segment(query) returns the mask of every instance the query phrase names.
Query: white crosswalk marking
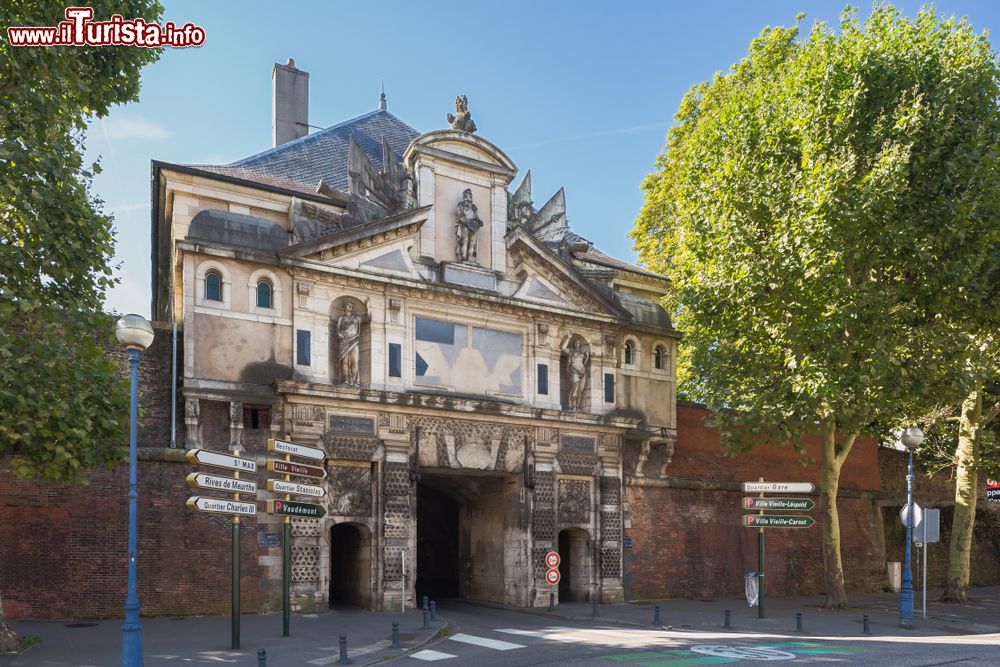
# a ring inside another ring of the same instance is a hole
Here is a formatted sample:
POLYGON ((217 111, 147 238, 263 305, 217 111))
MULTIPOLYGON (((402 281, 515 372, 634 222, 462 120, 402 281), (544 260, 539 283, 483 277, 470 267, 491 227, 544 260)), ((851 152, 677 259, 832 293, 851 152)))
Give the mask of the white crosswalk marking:
POLYGON ((545 638, 550 632, 531 630, 525 630, 510 628, 503 628, 493 630, 496 632, 515 635, 539 638, 545 638))
POLYGON ((412 654, 411 658, 414 658, 425 661, 434 661, 458 657, 455 655, 427 649, 412 654))
POLYGON ((525 647, 524 645, 498 640, 461 633, 458 633, 448 638, 455 641, 480 646, 502 651, 516 649, 525 647))

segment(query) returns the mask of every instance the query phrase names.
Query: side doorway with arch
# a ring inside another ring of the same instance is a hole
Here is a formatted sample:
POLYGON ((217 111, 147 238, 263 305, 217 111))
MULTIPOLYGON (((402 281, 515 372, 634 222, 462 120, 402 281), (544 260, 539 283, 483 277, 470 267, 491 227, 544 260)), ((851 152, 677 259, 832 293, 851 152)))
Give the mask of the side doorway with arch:
POLYGON ((329 598, 331 607, 341 603, 372 609, 371 578, 371 533, 366 525, 354 523, 339 523, 332 526, 330 532, 331 564, 329 598))
POLYGON ((567 528, 559 532, 557 545, 561 561, 559 566, 561 577, 558 587, 559 601, 585 602, 589 600, 591 591, 591 577, 590 538, 586 530, 578 528, 567 528))

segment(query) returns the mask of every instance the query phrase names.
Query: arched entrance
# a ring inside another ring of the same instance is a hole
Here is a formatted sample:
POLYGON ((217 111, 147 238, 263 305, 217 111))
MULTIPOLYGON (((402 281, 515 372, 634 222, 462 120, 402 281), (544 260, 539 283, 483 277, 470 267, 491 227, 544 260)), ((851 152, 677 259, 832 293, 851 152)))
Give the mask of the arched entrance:
POLYGON ((418 603, 424 595, 434 599, 454 598, 459 596, 459 505, 453 497, 438 488, 422 482, 417 485, 417 562, 415 587, 418 603))
POLYGON ((365 525, 350 523, 340 523, 333 526, 330 534, 331 556, 330 588, 329 593, 331 606, 339 603, 371 608, 370 572, 371 568, 371 537, 369 529, 365 525))
POLYGON ((560 569, 561 577, 558 590, 560 601, 588 601, 591 587, 590 566, 590 542, 588 533, 584 530, 577 528, 567 528, 558 533, 558 552, 561 558, 560 569))

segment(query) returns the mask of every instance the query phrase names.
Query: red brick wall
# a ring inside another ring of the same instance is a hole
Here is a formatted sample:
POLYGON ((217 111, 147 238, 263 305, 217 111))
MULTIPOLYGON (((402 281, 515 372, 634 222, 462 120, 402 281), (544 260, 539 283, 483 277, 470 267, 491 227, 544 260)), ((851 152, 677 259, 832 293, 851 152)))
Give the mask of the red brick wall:
MULTIPOLYGON (((680 597, 742 596, 744 574, 757 568, 757 531, 742 527, 740 482, 763 478, 768 481, 818 481, 817 465, 804 465, 793 448, 763 447, 735 457, 725 457, 717 432, 703 425, 707 412, 698 406, 678 405, 678 438, 666 481, 632 482, 627 489, 629 527, 624 531, 633 543, 624 553, 626 594, 629 599, 680 597)), ((839 504, 845 573, 850 589, 867 589, 880 585, 884 576, 881 516, 872 499, 881 486, 876 444, 872 440, 857 441, 843 469, 839 504)), ((820 593, 824 588, 820 546, 820 523, 806 529, 766 529, 766 589, 769 594, 782 595, 820 593)), ((818 443, 813 439, 806 442, 808 456, 819 459, 818 443)), ((809 514, 818 519, 815 509, 809 514)))

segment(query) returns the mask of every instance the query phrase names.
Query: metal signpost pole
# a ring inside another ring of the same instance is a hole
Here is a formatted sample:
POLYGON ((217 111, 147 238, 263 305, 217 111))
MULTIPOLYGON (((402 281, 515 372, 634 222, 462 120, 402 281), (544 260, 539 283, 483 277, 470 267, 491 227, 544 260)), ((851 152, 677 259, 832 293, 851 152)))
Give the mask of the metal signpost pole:
POLYGON ((402 589, 401 608, 401 612, 405 612, 406 606, 405 604, 407 595, 406 570, 406 552, 405 548, 401 551, 402 565, 402 589))
POLYGON ((913 523, 914 519, 913 508, 913 450, 909 448, 909 456, 907 480, 907 515, 905 557, 900 598, 900 626, 908 628, 913 625, 913 594, 911 564, 911 544, 913 537, 913 523))
POLYGON ((922 545, 923 555, 923 604, 922 615, 925 620, 927 616, 927 551, 928 547, 927 538, 927 528, 928 518, 926 515, 923 522, 923 541, 922 545))
MULTIPOLYGON (((287 638, 290 634, 289 629, 290 601, 291 555, 290 545, 291 539, 291 528, 289 516, 284 516, 283 521, 283 569, 283 582, 282 586, 283 604, 283 627, 282 636, 287 638)), ((287 462, 291 461, 291 456, 285 452, 284 460, 287 462)), ((286 482, 290 481, 291 477, 287 472, 283 477, 286 482)), ((285 493, 282 497, 286 501, 290 500, 290 494, 285 493)))
MULTIPOLYGON (((764 619, 764 594, 765 588, 764 584, 765 544, 764 528, 760 527, 758 533, 758 618, 764 619)), ((760 477, 758 482, 764 482, 764 478, 760 477)), ((764 494, 762 491, 759 498, 764 498, 764 494)), ((763 509, 758 513, 763 517, 763 509)))
MULTIPOLYGON (((231 612, 231 648, 237 651, 240 647, 240 520, 239 515, 233 515, 232 520, 232 593, 231 612)), ((233 496, 236 502, 240 502, 240 493, 233 496)), ((234 479, 238 480, 240 476, 238 471, 234 471, 234 479)))

